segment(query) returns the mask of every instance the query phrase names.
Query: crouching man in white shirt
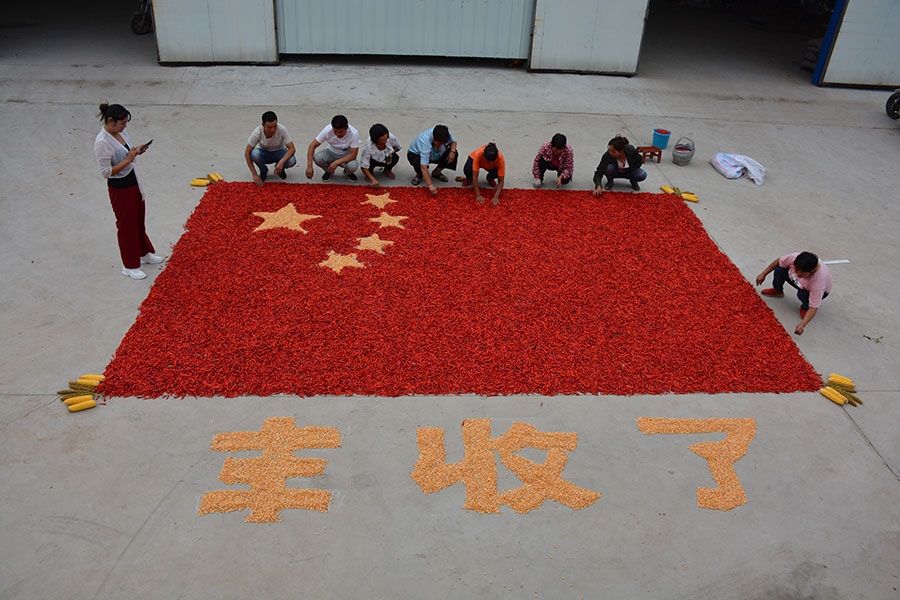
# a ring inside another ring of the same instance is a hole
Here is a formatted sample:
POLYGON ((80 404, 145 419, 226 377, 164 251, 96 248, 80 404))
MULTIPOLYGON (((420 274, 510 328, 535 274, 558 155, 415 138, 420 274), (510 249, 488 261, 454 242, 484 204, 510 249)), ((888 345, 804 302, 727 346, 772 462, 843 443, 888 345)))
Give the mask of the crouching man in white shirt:
POLYGON ((348 179, 352 181, 357 181, 356 171, 358 167, 357 157, 359 150, 359 135, 357 130, 349 124, 347 118, 342 115, 335 115, 332 120, 314 139, 308 146, 306 177, 312 179, 314 175, 313 162, 324 170, 322 181, 328 181, 336 171, 338 167, 342 167, 348 179), (327 141, 328 147, 315 152, 316 148, 327 141))

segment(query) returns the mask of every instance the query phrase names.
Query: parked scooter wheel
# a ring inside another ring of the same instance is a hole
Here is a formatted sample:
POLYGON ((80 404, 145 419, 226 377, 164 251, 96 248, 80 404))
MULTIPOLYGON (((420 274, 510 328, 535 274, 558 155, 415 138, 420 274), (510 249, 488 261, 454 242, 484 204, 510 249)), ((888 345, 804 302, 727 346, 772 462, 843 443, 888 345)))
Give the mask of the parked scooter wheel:
POLYGON ((886 103, 886 111, 888 116, 893 119, 900 119, 900 90, 898 90, 889 97, 886 103))
POLYGON ((134 15, 131 21, 131 27, 134 34, 138 35, 149 34, 152 30, 152 20, 150 12, 139 12, 134 15))

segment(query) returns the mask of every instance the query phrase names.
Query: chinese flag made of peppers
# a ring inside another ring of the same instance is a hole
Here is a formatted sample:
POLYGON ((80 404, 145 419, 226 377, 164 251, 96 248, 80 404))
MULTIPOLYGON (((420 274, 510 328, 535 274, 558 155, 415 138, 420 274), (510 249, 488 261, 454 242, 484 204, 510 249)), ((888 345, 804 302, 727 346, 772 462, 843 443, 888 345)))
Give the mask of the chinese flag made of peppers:
POLYGON ((755 290, 711 240, 687 205, 671 195, 607 193, 597 200, 584 191, 506 190, 499 208, 476 203, 471 189, 442 189, 435 199, 422 188, 384 188, 377 191, 356 185, 218 183, 209 187, 108 367, 103 392, 112 396, 363 395, 452 394, 635 394, 811 391, 819 388, 818 376, 755 290))

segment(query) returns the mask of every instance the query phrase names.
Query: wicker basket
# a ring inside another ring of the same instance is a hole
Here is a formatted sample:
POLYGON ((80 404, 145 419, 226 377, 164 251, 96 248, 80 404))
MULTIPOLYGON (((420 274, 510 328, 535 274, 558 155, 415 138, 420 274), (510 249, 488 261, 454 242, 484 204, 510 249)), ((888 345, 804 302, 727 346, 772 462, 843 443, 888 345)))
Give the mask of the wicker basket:
POLYGON ((681 137, 676 142, 672 154, 673 163, 680 166, 687 165, 691 160, 695 152, 695 146, 692 139, 685 137, 681 137))

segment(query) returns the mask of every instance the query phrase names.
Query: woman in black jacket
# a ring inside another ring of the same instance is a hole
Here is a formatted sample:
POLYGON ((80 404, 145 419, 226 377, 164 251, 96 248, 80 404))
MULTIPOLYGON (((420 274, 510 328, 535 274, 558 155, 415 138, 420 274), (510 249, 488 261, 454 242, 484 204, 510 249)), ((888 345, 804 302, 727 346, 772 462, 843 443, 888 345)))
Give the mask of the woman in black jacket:
POLYGON ((626 137, 619 135, 610 140, 608 144, 608 150, 602 157, 593 177, 595 188, 592 193, 596 197, 600 196, 602 179, 604 175, 607 177, 606 190, 611 190, 614 178, 627 178, 630 182, 633 190, 640 190, 638 183, 646 179, 647 174, 641 167, 644 159, 634 146, 630 145, 626 137))

